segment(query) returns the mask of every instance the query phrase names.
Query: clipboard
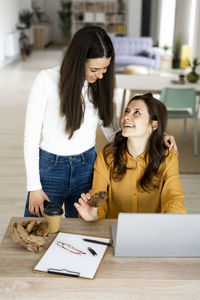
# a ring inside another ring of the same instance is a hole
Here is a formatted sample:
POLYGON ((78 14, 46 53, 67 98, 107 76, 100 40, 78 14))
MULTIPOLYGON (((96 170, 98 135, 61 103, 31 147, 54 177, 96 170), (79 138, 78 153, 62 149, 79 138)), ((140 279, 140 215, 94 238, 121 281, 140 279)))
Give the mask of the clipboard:
POLYGON ((52 274, 68 276, 75 277, 82 277, 90 279, 93 279, 103 258, 107 248, 107 245, 98 244, 84 241, 83 239, 91 239, 100 241, 106 243, 107 243, 111 240, 108 238, 104 238, 85 235, 72 234, 68 233, 59 232, 54 240, 45 253, 34 268, 34 271, 39 271, 46 272, 52 274))

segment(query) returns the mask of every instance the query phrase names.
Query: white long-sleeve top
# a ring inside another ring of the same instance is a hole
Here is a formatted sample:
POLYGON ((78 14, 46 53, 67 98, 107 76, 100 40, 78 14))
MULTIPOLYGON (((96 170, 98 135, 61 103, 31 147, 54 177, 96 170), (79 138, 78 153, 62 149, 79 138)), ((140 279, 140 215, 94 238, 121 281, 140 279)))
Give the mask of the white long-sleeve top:
POLYGON ((37 76, 35 80, 29 96, 26 115, 24 142, 24 152, 27 181, 27 190, 30 191, 42 189, 39 171, 39 148, 54 154, 68 156, 82 153, 95 145, 96 137, 96 131, 98 123, 100 124, 105 136, 109 142, 112 140, 115 134, 120 129, 115 119, 112 126, 108 128, 103 127, 97 111, 89 100, 87 91, 88 87, 88 83, 86 80, 82 90, 85 103, 85 109, 84 118, 80 128, 75 131, 71 139, 67 139, 69 135, 65 132, 65 118, 60 116, 59 107, 60 107, 60 103, 58 87, 59 79, 59 68, 51 68, 53 69, 42 70, 37 76))

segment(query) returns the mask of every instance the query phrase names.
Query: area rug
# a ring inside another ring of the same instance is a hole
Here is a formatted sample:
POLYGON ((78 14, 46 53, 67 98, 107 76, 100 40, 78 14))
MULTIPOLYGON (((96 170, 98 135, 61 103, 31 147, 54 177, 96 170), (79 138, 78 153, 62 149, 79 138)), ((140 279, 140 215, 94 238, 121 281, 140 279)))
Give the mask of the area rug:
MULTIPOLYGON (((179 167, 180 173, 200 173, 200 120, 198 120, 198 138, 199 154, 196 158, 193 153, 194 149, 193 130, 193 120, 188 120, 187 123, 187 143, 183 144, 182 142, 183 132, 183 120, 177 120, 169 119, 168 122, 168 126, 166 132, 174 136, 178 147, 179 157, 179 167)), ((104 147, 104 146, 107 142, 100 128, 97 129, 97 134, 96 149, 97 151, 104 147)))

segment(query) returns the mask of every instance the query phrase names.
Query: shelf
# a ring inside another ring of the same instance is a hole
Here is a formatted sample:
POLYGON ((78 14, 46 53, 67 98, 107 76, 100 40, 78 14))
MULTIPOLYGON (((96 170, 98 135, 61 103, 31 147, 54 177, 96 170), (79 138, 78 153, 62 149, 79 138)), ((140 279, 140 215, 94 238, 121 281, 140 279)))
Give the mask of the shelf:
POLYGON ((103 27, 109 34, 114 35, 126 35, 126 25, 127 21, 126 8, 127 5, 126 0, 122 1, 120 8, 117 0, 106 0, 108 1, 100 0, 74 0, 72 8, 73 9, 72 20, 72 32, 73 34, 82 27, 86 25, 97 25, 103 27))

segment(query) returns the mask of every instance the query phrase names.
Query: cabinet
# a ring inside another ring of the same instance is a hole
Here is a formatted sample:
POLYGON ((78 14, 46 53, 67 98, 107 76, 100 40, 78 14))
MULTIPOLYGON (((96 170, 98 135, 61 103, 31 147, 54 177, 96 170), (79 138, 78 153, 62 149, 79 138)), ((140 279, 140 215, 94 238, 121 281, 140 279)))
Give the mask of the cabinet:
POLYGON ((42 24, 36 24, 31 27, 31 34, 32 38, 31 38, 34 49, 42 49, 46 46, 51 43, 52 39, 51 38, 51 27, 50 23, 46 23, 42 24))
POLYGON ((104 28, 110 36, 121 35, 126 35, 127 25, 127 17, 126 12, 127 8, 127 4, 125 0, 106 0, 108 1, 100 0, 74 0, 72 5, 72 12, 73 10, 72 19, 72 32, 73 34, 78 30, 84 26, 89 25, 97 25, 104 28))
POLYGON ((172 69, 172 58, 173 58, 172 54, 165 54, 161 56, 160 65, 160 70, 164 71, 168 71, 172 69))

